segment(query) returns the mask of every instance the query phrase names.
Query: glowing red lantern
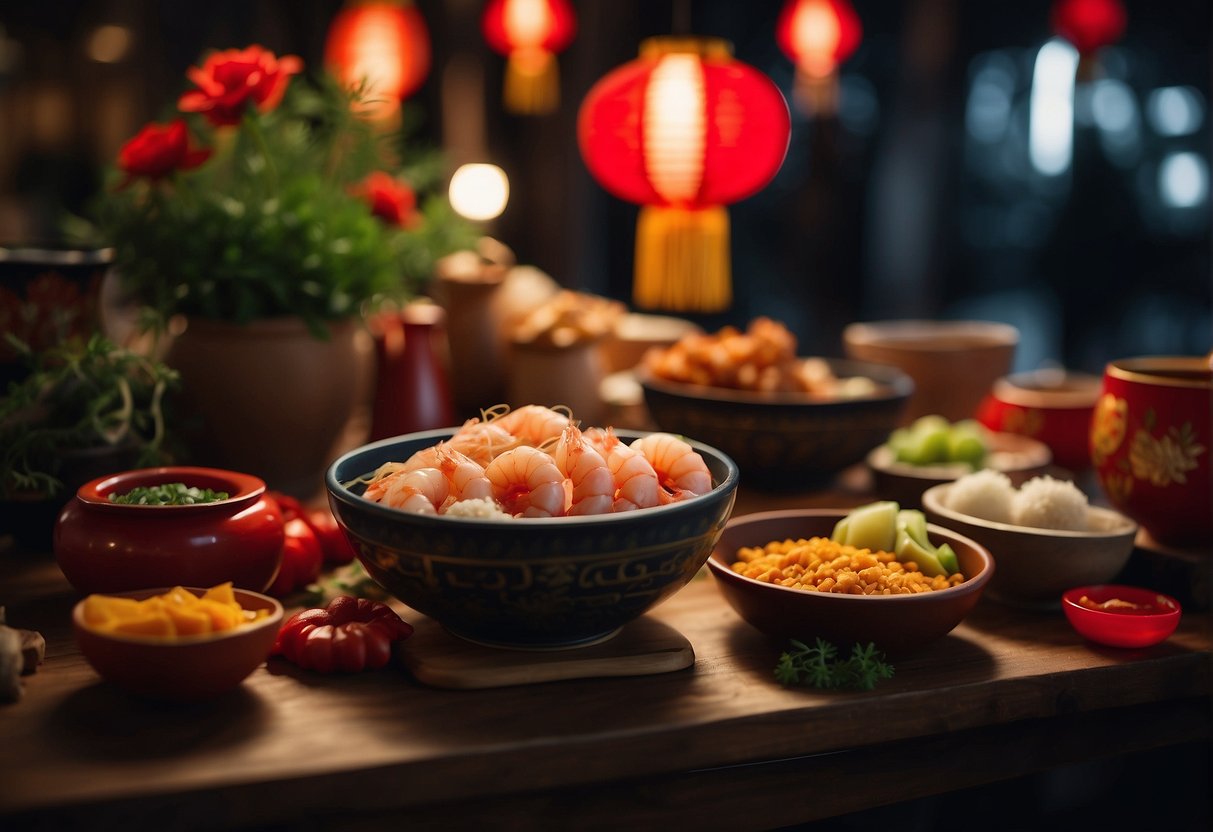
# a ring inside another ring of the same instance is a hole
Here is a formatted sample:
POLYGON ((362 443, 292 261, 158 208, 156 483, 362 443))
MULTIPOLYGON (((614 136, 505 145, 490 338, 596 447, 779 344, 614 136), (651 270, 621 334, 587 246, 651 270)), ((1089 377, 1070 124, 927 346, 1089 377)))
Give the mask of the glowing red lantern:
POLYGON ((858 48, 862 35, 862 24, 848 0, 787 0, 776 23, 776 39, 779 46, 796 65, 796 99, 807 112, 833 112, 837 105, 837 67, 858 48))
POLYGON ((342 84, 353 87, 366 82, 368 97, 364 110, 369 117, 379 119, 393 117, 399 110, 400 102, 418 90, 427 76, 430 65, 430 47, 428 31, 423 18, 410 0, 370 0, 366 2, 349 2, 337 14, 329 28, 325 49, 325 63, 342 84))
POLYGON ((642 43, 639 58, 613 70, 591 89, 580 107, 578 129, 580 149, 589 171, 612 195, 641 205, 636 236, 634 299, 639 307, 722 311, 731 303, 728 213, 723 206, 756 193, 776 175, 787 152, 791 123, 787 105, 776 85, 761 72, 733 58, 725 40, 705 38, 653 38, 642 43))
POLYGON ((482 27, 485 39, 494 50, 507 57, 504 91, 504 102, 507 110, 517 113, 532 114, 550 112, 559 104, 559 77, 555 56, 572 42, 576 32, 576 18, 569 0, 489 0, 482 15, 482 27))
POLYGON ((1090 56, 1101 48, 1114 42, 1122 36, 1127 22, 1126 11, 1120 0, 1061 0, 1053 7, 1051 17, 1054 30, 1073 45, 1083 57, 1090 56))

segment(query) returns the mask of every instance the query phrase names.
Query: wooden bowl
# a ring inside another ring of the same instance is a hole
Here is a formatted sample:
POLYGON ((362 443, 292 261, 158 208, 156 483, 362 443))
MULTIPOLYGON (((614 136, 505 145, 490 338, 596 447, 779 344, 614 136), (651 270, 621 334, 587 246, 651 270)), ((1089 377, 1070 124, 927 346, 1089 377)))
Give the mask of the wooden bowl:
POLYGON ((844 350, 849 357, 898 367, 913 379, 916 389, 903 415, 903 423, 909 423, 920 416, 938 412, 951 422, 974 417, 981 402, 996 380, 1010 372, 1019 338, 1019 330, 1007 324, 984 321, 889 320, 849 324, 843 331, 844 350))
POLYGON ((990 553, 980 544, 953 531, 929 524, 929 539, 936 545, 947 542, 955 551, 966 582, 948 589, 908 595, 866 596, 803 591, 744 577, 731 569, 740 547, 761 546, 776 540, 830 536, 835 524, 848 512, 835 509, 798 509, 750 514, 731 519, 707 563, 723 596, 744 620, 766 634, 781 639, 796 638, 803 641, 821 637, 840 645, 871 642, 891 656, 919 650, 949 633, 970 613, 996 570, 990 553))
MULTIPOLYGON (((895 500, 905 508, 921 508, 923 491, 936 485, 956 480, 973 471, 969 465, 962 463, 947 463, 921 466, 896 461, 895 454, 888 445, 882 445, 868 453, 866 463, 873 476, 873 490, 882 499, 895 500)), ((990 434, 986 467, 1005 473, 1016 487, 1036 476, 1047 473, 1052 457, 1049 447, 1031 438, 1008 433, 990 434)))
POLYGON ((1112 510, 1095 506, 1088 507, 1088 531, 1069 531, 1031 528, 981 519, 948 509, 947 500, 952 483, 933 486, 923 494, 923 508, 931 521, 973 539, 988 549, 997 561, 998 570, 987 591, 991 598, 1014 605, 1055 609, 1059 606, 1061 594, 1070 587, 1110 582, 1124 568, 1132 552, 1138 527, 1132 520, 1112 510))
MULTIPOLYGON (((73 609, 72 620, 76 641, 83 656, 102 678, 134 694, 151 698, 183 701, 210 698, 234 689, 267 659, 283 619, 283 606, 274 598, 251 591, 236 589, 233 595, 244 610, 268 610, 264 618, 231 631, 205 635, 180 637, 174 639, 116 634, 94 630, 85 624, 83 615, 84 601, 78 602, 73 609)), ((112 594, 119 597, 141 600, 168 592, 170 587, 112 594)), ((187 588, 200 597, 205 589, 187 588)))

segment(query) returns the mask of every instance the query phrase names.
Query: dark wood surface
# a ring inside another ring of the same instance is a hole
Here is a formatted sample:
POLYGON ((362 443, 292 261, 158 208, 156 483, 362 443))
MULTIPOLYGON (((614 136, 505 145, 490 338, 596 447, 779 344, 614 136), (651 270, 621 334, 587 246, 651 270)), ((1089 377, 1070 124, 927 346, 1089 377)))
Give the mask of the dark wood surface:
MULTIPOLYGON (((157 818, 168 828, 280 826, 375 828, 390 820, 412 828, 531 828, 667 828, 676 808, 680 824, 701 829, 771 828, 1018 776, 1047 767, 1210 738, 1211 620, 1206 612, 1186 613, 1177 634, 1161 645, 1143 650, 1117 650, 1084 643, 1057 612, 1026 612, 983 600, 967 621, 931 648, 896 661, 896 675, 872 692, 828 692, 780 687, 771 674, 782 645, 767 640, 735 616, 705 573, 649 615, 686 636, 695 651, 693 667, 655 675, 571 680, 479 690, 444 690, 420 684, 403 667, 352 676, 319 676, 273 658, 232 694, 207 703, 176 705, 138 700, 102 683, 74 648, 68 616, 76 597, 50 557, 0 553, 0 604, 7 606, 10 625, 42 630, 48 641, 48 658, 16 704, 0 706, 0 828, 105 828, 157 818), (819 784, 811 800, 788 800, 785 795, 807 781, 819 784)), ((846 490, 828 495, 740 495, 737 513, 796 505, 856 505, 863 496, 846 490)))

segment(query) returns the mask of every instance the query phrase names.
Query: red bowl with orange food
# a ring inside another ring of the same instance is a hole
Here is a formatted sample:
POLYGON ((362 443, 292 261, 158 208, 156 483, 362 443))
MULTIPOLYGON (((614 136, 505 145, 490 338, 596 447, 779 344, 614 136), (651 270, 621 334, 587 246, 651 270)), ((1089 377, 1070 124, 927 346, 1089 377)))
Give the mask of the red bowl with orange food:
POLYGON ((1162 642, 1175 631, 1181 619, 1182 609, 1178 601, 1171 597, 1146 588, 1124 585, 1107 584, 1077 587, 1067 590, 1062 596, 1062 609, 1068 621, 1078 633, 1091 641, 1108 646, 1127 648, 1143 648, 1162 642))
POLYGON ((797 509, 748 514, 731 519, 707 563, 725 600, 746 622, 771 637, 807 641, 819 637, 838 644, 863 644, 871 642, 888 655, 901 655, 922 649, 950 633, 974 608, 995 571, 994 559, 986 548, 967 537, 935 525, 927 526, 929 541, 936 546, 946 542, 956 554, 964 582, 945 588, 907 594, 869 595, 798 589, 746 576, 732 568, 742 547, 764 547, 769 542, 830 537, 835 526, 848 512, 835 509, 797 509))

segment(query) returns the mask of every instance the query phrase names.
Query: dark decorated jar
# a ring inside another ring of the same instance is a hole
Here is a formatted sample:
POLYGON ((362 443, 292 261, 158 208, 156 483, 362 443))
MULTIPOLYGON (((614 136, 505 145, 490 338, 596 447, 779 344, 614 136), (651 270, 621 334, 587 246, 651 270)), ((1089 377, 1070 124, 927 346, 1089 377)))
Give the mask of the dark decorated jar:
POLYGON ((56 559, 67 580, 81 593, 106 593, 175 586, 208 587, 229 581, 238 588, 261 592, 271 584, 279 569, 284 538, 283 517, 277 502, 267 495, 264 481, 252 475, 212 468, 172 466, 127 471, 100 477, 82 485, 60 514, 54 530, 53 546, 56 559), (137 505, 112 502, 110 496, 125 494, 137 488, 173 484, 228 493, 226 500, 180 505, 137 505))

